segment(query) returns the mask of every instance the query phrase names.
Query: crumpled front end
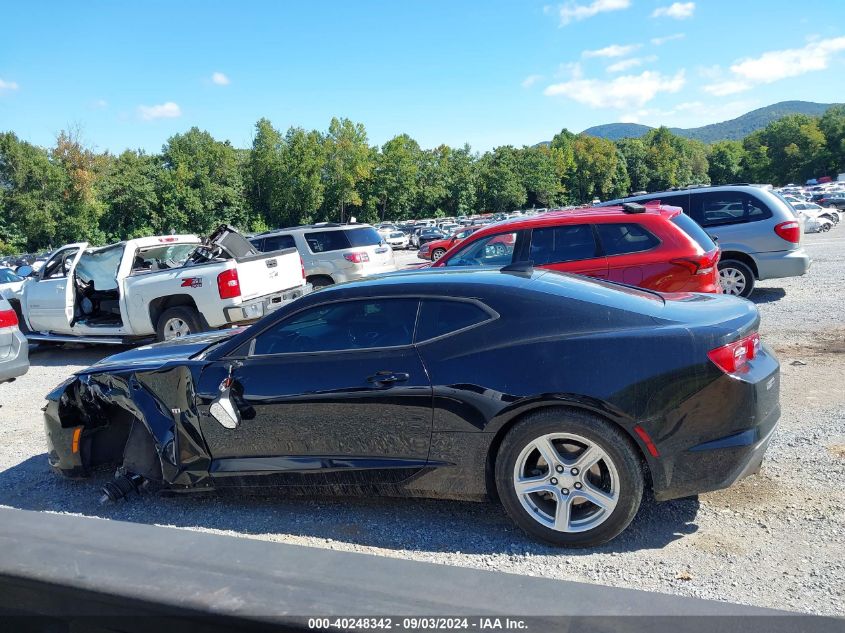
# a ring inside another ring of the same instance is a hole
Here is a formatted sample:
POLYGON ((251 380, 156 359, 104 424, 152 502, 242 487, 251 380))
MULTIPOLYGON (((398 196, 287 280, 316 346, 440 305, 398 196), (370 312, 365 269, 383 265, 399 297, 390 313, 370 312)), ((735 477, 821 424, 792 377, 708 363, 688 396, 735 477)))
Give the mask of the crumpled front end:
POLYGON ((115 465, 120 473, 139 475, 147 481, 176 489, 210 485, 208 474, 210 459, 201 434, 194 402, 194 381, 190 364, 143 371, 137 369, 104 373, 83 373, 65 382, 48 395, 44 415, 49 461, 52 468, 69 477, 84 477, 98 466, 115 465))

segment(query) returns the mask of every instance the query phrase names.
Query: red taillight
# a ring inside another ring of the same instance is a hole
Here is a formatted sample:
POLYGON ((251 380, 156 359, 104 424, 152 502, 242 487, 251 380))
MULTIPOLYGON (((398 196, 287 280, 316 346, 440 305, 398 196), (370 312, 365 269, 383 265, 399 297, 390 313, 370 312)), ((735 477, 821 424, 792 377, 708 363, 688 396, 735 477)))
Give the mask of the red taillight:
POLYGON ((741 339, 712 350, 708 354, 709 359, 726 373, 734 373, 740 369, 749 361, 755 357, 760 347, 760 337, 758 333, 754 333, 741 339))
POLYGON ((720 257, 720 250, 713 253, 706 253, 700 256, 692 258, 682 258, 671 260, 671 263, 682 266, 688 270, 691 275, 705 275, 713 273, 715 267, 720 257))
POLYGON ((355 252, 344 254, 344 258, 348 261, 355 263, 360 263, 369 262, 369 255, 365 252, 355 252))
POLYGON ((799 243, 800 241, 801 232, 800 223, 797 221, 788 221, 777 224, 774 228, 775 233, 784 240, 794 243, 799 243))
POLYGON ((300 255, 301 271, 301 275, 303 280, 307 279, 306 278, 304 263, 304 262, 301 256, 300 255))
POLYGON ((16 314, 14 310, 5 310, 0 312, 0 329, 5 328, 18 326, 18 319, 16 314))
POLYGON ((229 269, 219 274, 217 280, 219 295, 221 299, 229 299, 239 297, 241 293, 238 274, 236 269, 229 269))

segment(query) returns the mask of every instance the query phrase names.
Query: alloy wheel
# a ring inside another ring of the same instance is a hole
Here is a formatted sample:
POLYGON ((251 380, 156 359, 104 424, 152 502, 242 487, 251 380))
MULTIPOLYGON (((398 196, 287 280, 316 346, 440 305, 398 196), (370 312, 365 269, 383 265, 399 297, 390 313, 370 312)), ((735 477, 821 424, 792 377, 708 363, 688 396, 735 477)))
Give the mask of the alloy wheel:
POLYGON ((719 271, 720 284, 724 293, 737 296, 741 295, 745 289, 747 284, 745 276, 742 271, 731 267, 725 267, 719 271))
POLYGON ((175 318, 168 319, 164 326, 164 340, 170 340, 187 336, 191 334, 190 326, 181 318, 173 317, 175 318))
POLYGON ((580 435, 569 433, 554 433, 539 436, 524 447, 516 461, 513 474, 513 485, 520 503, 530 516, 541 525, 559 532, 571 533, 584 532, 598 527, 610 517, 619 501, 620 478, 616 466, 606 451, 596 443, 580 435))

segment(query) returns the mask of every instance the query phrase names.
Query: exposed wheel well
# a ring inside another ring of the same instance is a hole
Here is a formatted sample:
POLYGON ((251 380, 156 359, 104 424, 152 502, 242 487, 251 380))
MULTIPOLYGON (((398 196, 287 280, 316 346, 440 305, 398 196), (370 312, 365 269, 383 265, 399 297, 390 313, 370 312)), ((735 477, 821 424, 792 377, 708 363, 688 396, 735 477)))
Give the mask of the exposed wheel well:
POLYGON ((319 281, 325 282, 319 285, 332 285, 335 283, 331 276, 323 274, 318 274, 314 275, 310 275, 306 278, 306 282, 317 286, 319 281))
POLYGON ((721 253, 720 262, 730 260, 735 260, 747 264, 751 269, 756 279, 759 279, 759 272, 756 263, 752 257, 745 253, 737 251, 725 251, 721 253))
POLYGON ((8 302, 14 311, 19 322, 19 328, 21 332, 26 333, 30 330, 24 318, 21 303, 16 299, 8 299, 8 302))
MULTIPOLYGON (((149 311, 151 322, 154 330, 156 329, 159 318, 167 309, 180 306, 189 307, 195 310, 199 313, 194 299, 189 295, 175 295, 157 298, 150 302, 149 311)), ((201 313, 199 318, 203 319, 201 313)))
POLYGON ((485 481, 488 493, 491 498, 498 500, 498 495, 495 480, 495 466, 501 444, 507 434, 516 424, 537 411, 555 409, 564 413, 571 411, 585 412, 607 421, 619 427, 629 439, 641 462, 645 476, 645 487, 650 490, 653 486, 651 475, 645 455, 640 446, 626 429, 612 420, 590 409, 573 405, 550 404, 533 408, 516 416, 505 424, 496 434, 489 447, 485 471, 485 481))

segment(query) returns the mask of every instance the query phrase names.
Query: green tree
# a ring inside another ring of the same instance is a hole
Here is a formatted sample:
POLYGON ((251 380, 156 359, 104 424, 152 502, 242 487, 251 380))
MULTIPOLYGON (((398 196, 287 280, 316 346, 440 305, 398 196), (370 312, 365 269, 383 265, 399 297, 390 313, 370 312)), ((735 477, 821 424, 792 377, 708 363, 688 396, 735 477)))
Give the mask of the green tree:
POLYGON ((525 147, 520 152, 520 166, 523 186, 527 194, 527 205, 531 207, 549 207, 558 204, 562 198, 563 189, 561 163, 556 160, 555 152, 548 146, 541 145, 532 147, 525 147))
POLYGON ((193 127, 187 133, 172 136, 163 148, 162 158, 165 169, 161 173, 158 196, 161 204, 164 226, 171 230, 188 230, 207 234, 222 223, 230 223, 246 230, 249 226, 249 216, 246 203, 239 155, 229 142, 217 142, 209 133, 193 127))
POLYGON ((422 155, 418 143, 406 134, 402 134, 386 142, 381 149, 381 153, 377 156, 375 169, 373 174, 374 186, 378 202, 380 219, 405 219, 411 216, 418 193, 422 155))
POLYGON ((282 162, 283 143, 281 135, 265 117, 256 122, 252 149, 247 159, 245 180, 246 198, 254 214, 258 216, 271 225, 281 224, 286 215, 283 205, 282 180, 283 167, 282 162))
POLYGON ((360 206, 362 202, 361 189, 373 171, 373 155, 368 144, 366 131, 362 123, 355 124, 347 118, 340 119, 332 118, 325 142, 326 162, 324 173, 326 192, 327 211, 331 210, 342 223, 347 220, 347 208, 351 206, 360 206))
POLYGON ((769 169, 766 181, 784 185, 789 182, 802 182, 814 176, 818 170, 823 170, 824 156, 826 149, 826 139, 820 128, 818 119, 804 115, 788 115, 767 125, 760 133, 761 142, 768 148, 769 169))
POLYGON ((519 150, 511 146, 501 146, 494 149, 492 153, 486 153, 479 162, 480 171, 479 196, 485 209, 497 212, 509 211, 523 206, 527 198, 527 193, 524 185, 521 171, 519 150))
POLYGON ((48 152, 29 143, 19 140, 13 132, 0 133, 0 239, 4 244, 4 250, 19 252, 23 250, 36 251, 57 244, 59 225, 64 215, 63 195, 66 184, 65 175, 60 166, 51 162, 48 152))
POLYGON ((470 214, 476 209, 478 172, 476 158, 473 154, 469 145, 465 144, 462 148, 452 149, 447 146, 443 146, 442 153, 445 163, 447 195, 445 201, 445 213, 454 216, 470 214))
POLYGON ((276 226, 294 225, 312 222, 323 203, 325 192, 323 178, 326 162, 323 136, 315 130, 307 131, 301 128, 290 128, 285 135, 282 157, 282 205, 286 212, 284 216, 277 219, 276 226))
POLYGON ((711 146, 708 159, 709 163, 709 176, 712 184, 727 184, 740 182, 742 178, 743 166, 745 151, 741 142, 728 140, 715 143, 711 146))
POLYGON ((647 190, 650 178, 647 157, 647 150, 646 146, 642 140, 638 138, 625 138, 617 141, 617 145, 625 162, 627 174, 629 178, 631 191, 638 191, 647 190))
POLYGON ((578 135, 573 142, 574 168, 569 177, 569 186, 574 201, 581 203, 588 203, 595 197, 606 199, 612 197, 616 190, 615 184, 618 179, 617 166, 621 156, 618 152, 614 143, 606 139, 585 135, 578 135))
POLYGON ((845 172, 845 105, 830 107, 819 120, 819 128, 825 137, 826 145, 826 151, 822 162, 828 175, 832 175, 845 172))
POLYGON ((166 228, 161 215, 157 187, 161 174, 162 166, 157 158, 143 153, 127 150, 116 158, 111 160, 104 170, 99 190, 106 209, 101 219, 100 227, 109 242, 132 238, 142 237, 164 232, 166 228))

